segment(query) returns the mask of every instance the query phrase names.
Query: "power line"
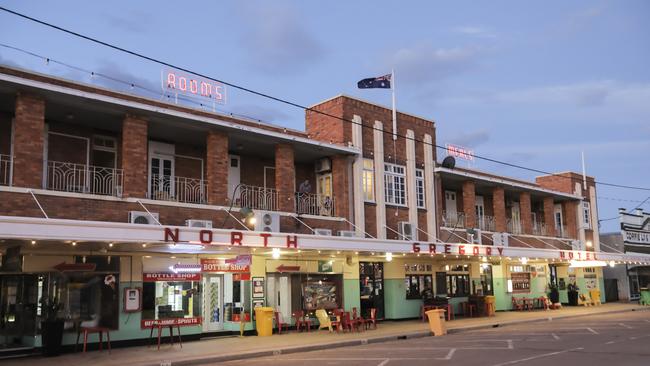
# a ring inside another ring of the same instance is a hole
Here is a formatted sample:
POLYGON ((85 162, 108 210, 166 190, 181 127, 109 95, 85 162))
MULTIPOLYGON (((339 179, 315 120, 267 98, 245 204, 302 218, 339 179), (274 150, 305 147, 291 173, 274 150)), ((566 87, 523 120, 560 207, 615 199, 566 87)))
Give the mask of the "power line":
MULTIPOLYGON (((41 20, 0 6, 0 10, 28 20, 86 40, 145 60, 182 71, 213 81, 232 87, 236 89, 291 106, 323 115, 332 118, 373 130, 379 130, 374 127, 340 117, 281 98, 277 97, 236 84, 222 80, 164 61, 94 38, 41 20)), ((524 166, 518 164, 510 163, 478 155, 474 155, 475 158, 503 165, 533 172, 552 176, 556 176, 579 181, 579 179, 524 166)), ((595 184, 619 188, 637 190, 650 191, 650 188, 633 186, 595 181, 595 184)), ((424 144, 428 144, 434 147, 442 149, 446 149, 445 147, 435 144, 430 144, 424 141, 402 135, 395 132, 396 136, 412 140, 424 144)), ((380 129, 382 133, 388 134, 390 132, 380 129)))

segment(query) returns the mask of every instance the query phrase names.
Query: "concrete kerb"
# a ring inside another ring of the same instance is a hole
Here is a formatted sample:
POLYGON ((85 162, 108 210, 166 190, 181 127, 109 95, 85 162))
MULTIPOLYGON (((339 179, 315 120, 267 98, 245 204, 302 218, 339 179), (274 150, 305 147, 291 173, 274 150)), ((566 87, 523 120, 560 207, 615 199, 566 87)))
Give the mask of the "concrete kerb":
MULTIPOLYGON (((332 342, 317 344, 282 348, 273 350, 256 351, 226 355, 197 357, 192 359, 178 360, 171 361, 171 365, 176 366, 188 366, 247 359, 313 351, 326 350, 337 348, 370 344, 375 343, 383 343, 392 341, 427 337, 432 335, 429 331, 416 331, 369 338, 332 342)), ((621 313, 635 311, 650 311, 650 308, 633 308, 593 313, 553 316, 541 318, 515 320, 511 321, 498 322, 462 327, 452 328, 447 330, 448 334, 457 333, 474 330, 491 328, 528 323, 534 323, 598 315, 621 313)), ((160 361, 153 363, 146 363, 141 366, 160 366, 160 361)))

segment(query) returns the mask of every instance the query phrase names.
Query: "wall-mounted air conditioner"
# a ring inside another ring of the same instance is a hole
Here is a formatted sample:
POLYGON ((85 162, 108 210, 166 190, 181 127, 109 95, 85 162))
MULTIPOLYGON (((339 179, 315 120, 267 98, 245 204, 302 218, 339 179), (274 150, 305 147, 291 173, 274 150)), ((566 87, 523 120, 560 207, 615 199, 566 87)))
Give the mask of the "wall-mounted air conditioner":
POLYGON ((583 241, 579 240, 572 240, 571 243, 572 250, 577 251, 584 251, 586 250, 586 246, 583 241))
POLYGON ((255 211, 255 216, 256 220, 255 225, 255 231, 274 232, 280 232, 280 214, 273 212, 259 211, 255 211))
POLYGON ((331 162, 329 158, 324 158, 317 160, 315 164, 315 169, 316 173, 320 173, 330 171, 331 169, 331 162))
POLYGON ((316 228, 314 229, 314 233, 315 235, 324 236, 331 236, 332 234, 332 230, 330 229, 320 228, 316 228))
POLYGON ((496 246, 508 247, 509 234, 505 232, 501 233, 496 232, 492 234, 493 245, 496 246))
POLYGON ((470 244, 476 244, 481 245, 482 243, 482 234, 480 229, 472 229, 467 231, 467 239, 470 244))
POLYGON ((152 213, 137 211, 129 211, 129 223, 156 225, 159 221, 159 213, 150 212, 152 213))
POLYGON ((338 235, 342 237, 356 237, 357 235, 355 231, 347 230, 340 230, 339 232, 338 230, 338 235))
POLYGON ((415 232, 415 228, 413 224, 409 222, 399 222, 398 225, 399 239, 402 240, 413 241, 417 240, 417 233, 415 232))
POLYGON ((185 221, 185 225, 189 227, 204 228, 212 228, 212 221, 210 220, 202 220, 188 219, 186 220, 185 221))

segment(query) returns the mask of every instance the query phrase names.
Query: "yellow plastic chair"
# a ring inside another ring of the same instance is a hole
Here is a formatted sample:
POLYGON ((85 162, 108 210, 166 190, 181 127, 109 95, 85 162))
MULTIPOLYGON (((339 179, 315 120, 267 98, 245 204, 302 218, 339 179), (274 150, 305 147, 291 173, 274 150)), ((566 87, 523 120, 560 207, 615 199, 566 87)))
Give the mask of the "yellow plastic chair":
POLYGON ((592 304, 595 305, 601 305, 600 294, 600 290, 594 289, 593 289, 589 291, 589 292, 591 299, 592 304))
POLYGON ((332 326, 331 321, 327 313, 324 309, 319 309, 317 310, 316 310, 315 314, 319 322, 319 330, 325 328, 327 328, 331 333, 332 331, 332 326))

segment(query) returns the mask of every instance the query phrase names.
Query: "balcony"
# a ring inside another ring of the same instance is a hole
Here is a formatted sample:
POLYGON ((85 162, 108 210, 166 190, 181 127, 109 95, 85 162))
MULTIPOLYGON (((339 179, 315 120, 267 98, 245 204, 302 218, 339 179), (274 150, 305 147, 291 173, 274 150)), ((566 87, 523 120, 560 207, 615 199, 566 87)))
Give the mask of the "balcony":
POLYGON ((47 161, 46 189, 50 190, 112 196, 121 197, 122 193, 123 177, 123 173, 122 169, 118 169, 65 162, 51 161, 47 161))
POLYGON ((565 238, 569 238, 567 226, 566 225, 558 226, 556 224, 556 236, 558 237, 565 238))
POLYGON ((495 227, 495 221, 494 217, 483 215, 485 216, 481 216, 477 217, 478 225, 480 230, 485 231, 490 231, 494 232, 496 230, 495 227))
POLYGON ((152 175, 149 197, 150 199, 168 201, 198 204, 207 204, 207 183, 201 179, 163 175, 152 175))
POLYGON ((463 223, 465 222, 464 217, 464 213, 452 212, 443 211, 442 215, 443 225, 444 227, 455 228, 464 228, 465 224, 463 223))
POLYGON ((0 185, 11 185, 12 181, 12 160, 13 160, 11 155, 6 155, 0 154, 0 185))
POLYGON ((276 189, 256 186, 240 184, 238 189, 239 194, 232 205, 239 207, 248 207, 252 209, 274 211, 278 211, 278 193, 276 189))
POLYGON ((515 221, 510 218, 508 218, 506 224, 506 229, 508 233, 515 234, 522 234, 522 231, 521 224, 520 220, 515 221))
POLYGON ((320 216, 334 216, 334 198, 329 196, 317 194, 295 192, 295 196, 296 214, 304 214, 320 216))
POLYGON ((536 221, 532 223, 532 233, 533 235, 542 236, 546 236, 546 226, 544 222, 542 222, 536 221))

